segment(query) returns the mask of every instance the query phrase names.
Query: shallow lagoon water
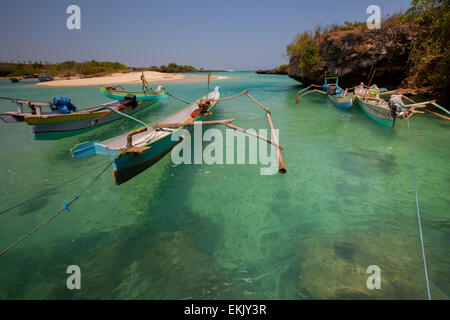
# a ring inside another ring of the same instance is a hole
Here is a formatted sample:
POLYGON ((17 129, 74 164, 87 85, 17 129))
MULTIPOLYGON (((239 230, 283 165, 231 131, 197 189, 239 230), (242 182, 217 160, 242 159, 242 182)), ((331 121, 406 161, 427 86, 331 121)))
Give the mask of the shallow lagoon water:
MULTIPOLYGON (((226 73, 228 78, 214 81, 210 86, 220 85, 222 96, 231 96, 248 88, 251 95, 271 109, 275 126, 280 129, 280 138, 287 169, 287 175, 261 176, 260 170, 263 165, 173 165, 169 154, 151 168, 121 186, 115 186, 109 169, 71 208, 0 259, 0 299, 363 299, 427 299, 426 288, 419 238, 406 121, 398 121, 394 129, 382 127, 371 120, 356 107, 347 112, 335 109, 324 96, 311 94, 295 105, 295 94, 301 86, 289 77, 248 73, 226 73), (73 264, 80 266, 82 275, 82 290, 66 289, 66 267, 73 264), (366 286, 368 265, 378 265, 381 270, 381 290, 369 290, 366 286)), ((109 160, 105 157, 97 156, 77 160, 71 159, 70 148, 83 141, 106 139, 139 127, 126 118, 80 135, 56 141, 33 141, 30 127, 25 124, 0 124, 0 210, 8 207, 109 160)), ((450 152, 450 128, 449 123, 425 114, 410 119, 420 209, 432 296, 437 299, 447 299, 450 293, 449 272, 449 224, 448 219, 450 175, 447 169, 450 152)), ((31 230, 75 195, 94 177, 92 173, 25 206, 0 215, 0 245, 2 249, 31 230)), ((55 96, 69 96, 79 108, 107 102, 96 87, 66 88, 42 88, 29 81, 12 84, 7 80, 0 80, 0 96, 12 96, 47 101, 55 96)), ((242 128, 268 129, 265 113, 244 96, 235 100, 218 103, 210 120, 236 118, 234 123, 242 128)), ((157 120, 183 107, 183 103, 169 97, 134 115, 145 122, 157 120)), ((192 101, 205 94, 205 82, 164 84, 173 93, 192 101)), ((14 105, 1 101, 0 111, 14 110, 14 105)))

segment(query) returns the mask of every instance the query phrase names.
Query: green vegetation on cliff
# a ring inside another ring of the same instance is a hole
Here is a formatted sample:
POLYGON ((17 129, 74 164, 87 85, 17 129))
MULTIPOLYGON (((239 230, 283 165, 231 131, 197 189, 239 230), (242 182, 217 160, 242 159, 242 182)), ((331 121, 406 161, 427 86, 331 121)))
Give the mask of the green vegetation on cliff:
POLYGON ((320 57, 319 48, 312 33, 307 31, 297 35, 297 36, 291 44, 287 46, 286 50, 289 57, 294 56, 294 55, 300 57, 300 63, 298 67, 301 69, 306 70, 310 69, 320 61, 320 57))
POLYGON ((418 25, 417 31, 417 35, 413 40, 409 60, 411 67, 408 77, 408 83, 414 87, 434 86, 443 88, 448 87, 450 70, 450 45, 449 41, 450 35, 450 1, 440 0, 413 0, 410 8, 400 18, 400 22, 412 22, 418 25))

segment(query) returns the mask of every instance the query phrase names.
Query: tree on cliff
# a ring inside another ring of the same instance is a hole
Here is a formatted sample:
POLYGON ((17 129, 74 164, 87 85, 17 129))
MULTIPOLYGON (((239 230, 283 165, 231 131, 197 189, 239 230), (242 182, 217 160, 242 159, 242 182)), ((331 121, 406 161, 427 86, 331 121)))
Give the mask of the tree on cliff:
POLYGON ((418 26, 417 36, 413 40, 409 60, 411 67, 407 80, 408 84, 414 87, 418 87, 433 86, 448 91, 449 87, 449 81, 448 76, 450 72, 450 45, 449 41, 450 33, 450 1, 446 0, 413 0, 411 7, 402 16, 400 20, 404 22, 415 22, 418 26))

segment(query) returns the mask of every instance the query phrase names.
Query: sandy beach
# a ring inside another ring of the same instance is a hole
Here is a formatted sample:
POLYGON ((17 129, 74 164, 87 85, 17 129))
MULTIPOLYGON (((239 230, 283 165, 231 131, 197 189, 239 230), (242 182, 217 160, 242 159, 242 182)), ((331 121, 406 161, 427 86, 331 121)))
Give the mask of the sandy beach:
MULTIPOLYGON (((37 83, 36 86, 57 87, 84 86, 115 85, 122 84, 140 83, 141 72, 131 72, 129 73, 116 73, 106 76, 87 78, 80 78, 67 80, 65 79, 37 83)), ((207 80, 207 75, 195 75, 177 74, 163 73, 152 71, 145 71, 144 74, 147 80, 151 84, 156 84, 168 82, 186 82, 203 81, 207 80)), ((210 76, 213 80, 219 78, 216 76, 210 76)))

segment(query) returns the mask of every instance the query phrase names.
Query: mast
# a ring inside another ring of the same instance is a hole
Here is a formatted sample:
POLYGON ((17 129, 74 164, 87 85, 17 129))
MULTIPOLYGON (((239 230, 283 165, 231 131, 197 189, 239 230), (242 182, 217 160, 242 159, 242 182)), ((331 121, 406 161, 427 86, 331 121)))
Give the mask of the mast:
POLYGON ((206 97, 206 101, 208 98, 209 90, 210 82, 210 78, 211 72, 208 72, 208 80, 207 84, 206 97))

